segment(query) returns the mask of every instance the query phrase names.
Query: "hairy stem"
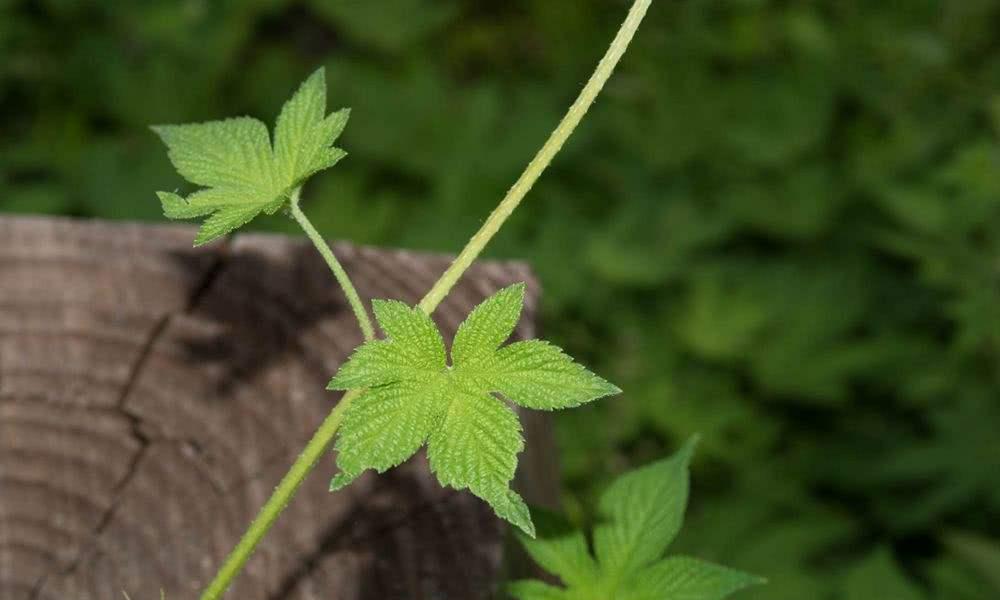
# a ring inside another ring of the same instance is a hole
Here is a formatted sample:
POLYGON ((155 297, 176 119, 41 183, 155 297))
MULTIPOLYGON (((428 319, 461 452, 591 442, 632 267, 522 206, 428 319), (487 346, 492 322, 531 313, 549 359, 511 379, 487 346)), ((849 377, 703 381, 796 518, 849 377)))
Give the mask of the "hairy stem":
POLYGON ((296 493, 308 474, 327 450, 329 445, 341 423, 351 402, 361 392, 349 391, 345 395, 324 420, 272 494, 215 576, 199 598, 203 600, 216 600, 221 597, 252 554, 255 548, 296 493))
POLYGON ((299 207, 300 193, 300 187, 293 191, 290 201, 290 208, 292 216, 299 224, 326 262, 343 291, 356 318, 365 340, 370 341, 374 339, 374 327, 359 295, 345 270, 328 245, 299 207))
POLYGON ((627 48, 652 0, 636 0, 606 53, 579 95, 558 125, 500 203, 437 282, 418 305, 428 314, 432 313, 517 207, 578 125, 608 79, 627 48))
MULTIPOLYGON (((652 0, 636 0, 608 50, 576 100, 540 150, 484 224, 419 304, 426 313, 433 312, 522 200, 577 126, 602 88, 626 49, 652 0)), ((250 556, 256 546, 273 524, 332 441, 349 406, 362 392, 353 389, 345 395, 324 421, 273 493, 216 576, 201 596, 201 600, 216 600, 221 597, 250 556)), ((326 244, 299 208, 297 190, 291 201, 293 216, 302 226, 325 259, 347 295, 367 340, 373 338, 373 327, 356 292, 343 269, 326 244)))

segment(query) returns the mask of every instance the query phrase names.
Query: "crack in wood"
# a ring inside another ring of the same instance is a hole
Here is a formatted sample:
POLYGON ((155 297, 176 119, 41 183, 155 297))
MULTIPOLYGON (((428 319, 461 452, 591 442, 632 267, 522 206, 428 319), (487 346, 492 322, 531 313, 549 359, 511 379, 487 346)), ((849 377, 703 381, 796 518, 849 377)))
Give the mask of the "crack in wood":
MULTIPOLYGON (((64 297, 76 303, 69 325, 92 323, 117 335, 121 342, 90 353, 86 340, 74 341, 73 354, 39 355, 39 364, 82 371, 99 366, 103 380, 70 381, 74 410, 101 409, 101 422, 68 438, 59 431, 53 438, 52 471, 64 485, 11 497, 12 515, 24 514, 46 524, 29 542, 50 552, 45 558, 16 550, 4 574, 23 600, 32 584, 33 600, 61 597, 102 599, 119 594, 120 588, 157 581, 178 598, 192 596, 256 510, 285 465, 294 459, 297 443, 332 406, 313 394, 312 375, 335 367, 360 340, 343 300, 326 275, 326 267, 300 238, 246 233, 217 253, 189 252, 184 228, 0 217, 0 231, 10 230, 27 239, 58 238, 64 245, 96 256, 113 255, 118 261, 94 260, 85 273, 77 264, 50 265, 45 279, 28 278, 19 302, 0 306, 5 313, 45 316, 33 301, 64 297), (128 240, 127 244, 105 248, 92 242, 111 238, 128 240)), ((331 498, 321 481, 314 481, 274 530, 233 592, 248 600, 343 597, 347 600, 472 600, 487 597, 499 574, 502 527, 485 505, 466 493, 440 489, 424 464, 409 464, 331 498)), ((392 297, 414 302, 449 261, 448 257, 337 244, 337 248, 364 297, 392 297)), ((474 304, 503 285, 532 277, 522 265, 476 264, 437 313, 438 323, 451 332, 474 304)), ((17 404, 46 385, 32 379, 11 398, 17 404)), ((0 536, 0 550, 18 546, 25 534, 17 531, 0 536)), ((530 334, 534 300, 528 302, 518 336, 530 334)), ((59 410, 44 412, 37 420, 61 422, 59 410)), ((25 259, 50 252, 41 242, 25 259)), ((5 250, 0 235, 0 274, 5 250)), ((60 315, 62 302, 46 310, 60 315)), ((38 345, 61 343, 57 337, 38 345)))
POLYGON ((143 421, 140 416, 128 411, 125 406, 127 400, 134 390, 156 345, 177 315, 190 313, 195 307, 224 269, 231 245, 231 238, 226 237, 218 249, 215 259, 199 282, 193 287, 185 304, 179 309, 165 313, 151 329, 130 369, 114 407, 128 422, 130 434, 139 446, 131 458, 124 474, 111 490, 111 502, 88 537, 80 543, 80 549, 66 567, 43 573, 33 585, 27 600, 37 600, 51 576, 65 577, 72 575, 86 559, 95 551, 98 540, 113 520, 122 499, 124 491, 136 476, 153 440, 143 429, 143 421))

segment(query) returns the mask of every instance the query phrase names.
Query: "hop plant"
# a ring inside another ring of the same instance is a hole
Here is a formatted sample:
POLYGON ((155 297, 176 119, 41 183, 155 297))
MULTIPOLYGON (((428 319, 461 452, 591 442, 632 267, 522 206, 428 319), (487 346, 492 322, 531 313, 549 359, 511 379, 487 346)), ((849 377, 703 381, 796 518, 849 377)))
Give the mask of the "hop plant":
POLYGON ((262 121, 247 116, 209 122, 179 125, 163 125, 151 127, 167 145, 169 158, 179 173, 190 182, 205 187, 185 197, 171 192, 157 192, 166 217, 174 219, 188 219, 207 216, 195 240, 195 245, 202 245, 243 226, 262 213, 273 214, 285 206, 296 189, 313 174, 333 166, 345 156, 346 152, 332 145, 346 125, 351 111, 343 109, 326 116, 326 86, 324 69, 320 68, 301 84, 297 92, 285 104, 277 119, 272 146, 267 127, 262 121))
POLYGON ((573 407, 621 391, 615 386, 580 366, 555 346, 540 340, 519 341, 502 347, 519 321, 526 287, 521 283, 502 289, 475 308, 459 328, 452 344, 449 363, 444 341, 432 319, 418 307, 410 307, 400 301, 374 301, 375 317, 388 339, 368 342, 357 349, 328 385, 330 389, 343 390, 369 388, 349 408, 337 440, 339 474, 334 478, 330 489, 341 489, 368 468, 381 472, 405 461, 426 443, 430 467, 443 485, 469 490, 492 506, 496 513, 533 537, 534 529, 527 506, 518 494, 509 488, 523 444, 519 420, 506 401, 531 409, 552 410, 573 407))
POLYGON ((443 485, 468 490, 490 504, 497 515, 517 526, 529 540, 536 535, 531 515, 522 498, 510 488, 523 442, 519 419, 508 403, 531 409, 550 410, 572 407, 621 391, 579 365, 557 347, 537 339, 504 345, 521 316, 525 285, 508 286, 476 307, 460 327, 449 352, 430 315, 509 217, 585 115, 625 51, 648 8, 651 0, 635 0, 616 36, 580 94, 536 156, 451 265, 416 307, 386 299, 371 303, 385 339, 377 339, 367 308, 340 262, 300 207, 302 185, 311 176, 334 165, 347 154, 333 144, 346 125, 349 113, 346 109, 327 115, 324 70, 314 72, 283 107, 275 125, 273 144, 265 124, 248 116, 204 123, 152 127, 167 146, 170 159, 183 178, 203 188, 185 197, 173 192, 157 192, 168 219, 206 218, 194 241, 199 246, 238 229, 262 213, 273 214, 286 207, 327 263, 346 297, 366 341, 330 381, 328 388, 347 391, 315 433, 201 596, 202 600, 219 600, 335 437, 339 473, 331 483, 332 491, 344 487, 368 469, 382 472, 408 459, 426 444, 431 469, 443 485))
POLYGON ((584 533, 570 528, 557 517, 543 513, 539 515, 541 535, 536 540, 521 535, 522 544, 538 564, 560 578, 566 587, 560 588, 533 579, 512 583, 509 591, 520 600, 722 600, 737 591, 765 580, 755 576, 688 556, 662 556, 681 528, 689 491, 689 464, 697 438, 692 438, 674 455, 623 475, 606 490, 599 502, 601 520, 592 533, 592 550, 584 533))

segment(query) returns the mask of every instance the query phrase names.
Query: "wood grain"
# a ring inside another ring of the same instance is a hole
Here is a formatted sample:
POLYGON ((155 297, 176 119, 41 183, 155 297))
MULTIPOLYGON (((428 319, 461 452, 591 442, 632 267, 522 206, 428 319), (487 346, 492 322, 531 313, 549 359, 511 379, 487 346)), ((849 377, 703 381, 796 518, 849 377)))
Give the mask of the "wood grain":
MULTIPOLYGON (((319 257, 304 241, 279 236, 245 235, 198 250, 190 249, 194 229, 184 226, 153 226, 21 217, 0 219, 0 600, 111 600, 126 592, 134 599, 194 599, 338 396, 323 390, 326 380, 361 339, 347 305, 319 257)), ((325 491, 334 469, 332 457, 320 465, 262 545, 227 597, 245 600, 323 599, 352 600, 466 600, 489 597, 499 578, 503 527, 484 504, 467 494, 439 488, 421 456, 384 476, 363 478, 340 494, 325 491)), ((448 264, 449 257, 339 245, 334 248, 365 298, 381 297, 416 302, 448 264)), ((518 263, 482 263, 473 268, 434 316, 449 335, 473 305, 506 284, 527 280, 529 292, 518 337, 532 336, 538 286, 528 268, 518 263)), ((523 457, 520 487, 531 502, 552 504, 552 448, 544 416, 525 414, 529 449, 523 457)))

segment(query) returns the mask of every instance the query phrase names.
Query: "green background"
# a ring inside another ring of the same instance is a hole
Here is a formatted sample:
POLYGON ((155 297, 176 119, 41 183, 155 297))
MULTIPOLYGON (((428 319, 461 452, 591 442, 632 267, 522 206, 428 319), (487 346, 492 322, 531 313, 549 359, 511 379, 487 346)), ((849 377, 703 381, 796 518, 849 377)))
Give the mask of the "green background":
MULTIPOLYGON (((530 260, 543 282, 545 335, 628 391, 627 395, 556 415, 567 513, 587 523, 595 497, 613 475, 671 452, 694 431, 704 436, 694 467, 693 502, 677 548, 769 577, 771 585, 743 593, 740 599, 967 600, 1000 597, 1000 131, 1000 0, 902 1, 657 0, 615 76, 578 132, 489 250, 489 256, 530 260)), ((306 186, 307 211, 325 234, 362 243, 455 252, 500 198, 578 92, 628 8, 623 0, 474 0, 0 1, 0 211, 161 221, 154 189, 185 189, 148 125, 250 114, 272 122, 281 104, 311 70, 326 65, 332 107, 354 107, 342 144, 351 156, 306 186)), ((291 222, 275 216, 255 226, 292 232, 291 222)))

